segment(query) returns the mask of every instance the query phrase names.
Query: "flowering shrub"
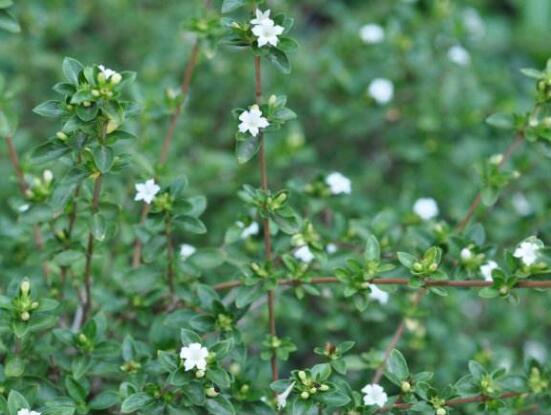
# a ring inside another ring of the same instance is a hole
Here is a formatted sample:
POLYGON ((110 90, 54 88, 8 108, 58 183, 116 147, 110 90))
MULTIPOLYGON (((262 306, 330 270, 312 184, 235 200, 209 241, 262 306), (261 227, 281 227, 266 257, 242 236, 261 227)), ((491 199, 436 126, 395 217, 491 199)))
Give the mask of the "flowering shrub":
MULTIPOLYGON (((547 183, 551 117, 551 59, 540 69, 521 69, 531 90, 512 91, 492 78, 490 85, 508 98, 494 101, 472 86, 477 60, 462 43, 484 38, 487 25, 475 9, 438 2, 395 1, 381 6, 354 6, 381 16, 381 21, 345 23, 334 37, 323 32, 331 60, 305 47, 297 54, 297 37, 310 44, 312 27, 337 24, 343 12, 333 4, 327 12, 276 2, 223 0, 219 7, 208 2, 175 6, 194 12, 183 25, 193 42, 179 90, 169 87, 162 99, 147 82, 155 71, 146 62, 138 73, 67 57, 61 60, 52 92, 39 91, 42 101, 21 124, 16 121, 25 100, 17 96, 17 82, 0 80, 0 132, 6 142, 8 163, 0 169, 15 180, 3 188, 0 311, 0 415, 142 414, 339 414, 414 413, 444 415, 451 413, 544 413, 550 402, 551 372, 546 356, 551 261, 547 194, 538 191, 547 183), (432 33, 446 33, 446 21, 457 16, 465 33, 434 41, 446 62, 429 67, 432 33), (392 69, 366 74, 355 66, 363 52, 383 59, 386 46, 392 69), (441 76, 442 106, 429 104, 436 77, 441 76), (296 58, 298 75, 315 62, 316 71, 298 81, 290 73, 296 58), (306 147, 303 131, 331 142, 306 147), (476 187, 464 166, 475 159, 478 176, 476 187), (416 38, 408 35, 420 22, 431 22, 416 38), (213 80, 223 85, 224 74, 231 84, 212 95, 213 80), (310 87, 315 88, 315 104, 301 102, 310 87), (364 148, 366 130, 374 149, 364 148), (220 142, 206 140, 210 134, 220 134, 220 142), (513 98, 524 102, 517 110, 513 98)), ((15 36, 31 36, 36 10, 0 0, 0 28, 15 36)))

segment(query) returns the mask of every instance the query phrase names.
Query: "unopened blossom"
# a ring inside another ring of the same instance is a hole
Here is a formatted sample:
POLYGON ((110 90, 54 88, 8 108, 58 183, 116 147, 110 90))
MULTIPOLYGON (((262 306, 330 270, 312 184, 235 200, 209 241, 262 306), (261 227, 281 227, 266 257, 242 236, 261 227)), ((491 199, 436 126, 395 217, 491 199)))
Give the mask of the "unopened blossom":
POLYGON ((360 28, 359 35, 363 42, 367 44, 374 44, 382 42, 385 38, 385 34, 384 30, 380 25, 376 24, 366 24, 360 28))
POLYGON ((540 248, 535 242, 529 241, 522 241, 517 247, 513 254, 513 256, 520 259, 525 265, 529 266, 535 263, 538 257, 539 252, 540 248))
POLYGON ((333 172, 326 177, 325 182, 329 187, 330 191, 333 195, 344 194, 351 194, 351 181, 345 176, 338 172, 333 172))
POLYGON ((180 247, 180 256, 183 261, 193 255, 196 251, 196 249, 194 246, 187 244, 182 244, 180 247))
POLYGON ((382 407, 387 403, 388 397, 384 390, 380 385, 376 384, 369 384, 360 390, 364 393, 363 400, 364 404, 368 406, 375 405, 382 407))
POLYGON ((193 343, 188 346, 181 347, 180 356, 184 363, 184 367, 185 371, 193 370, 193 368, 197 368, 199 370, 205 370, 207 365, 207 358, 209 353, 207 348, 198 343, 193 343))
POLYGON ((257 8, 255 13, 256 17, 250 21, 250 24, 254 26, 259 25, 273 24, 273 20, 270 18, 271 10, 269 9, 263 12, 259 9, 258 10, 257 8))
POLYGON ((100 71, 100 75, 106 80, 110 80, 114 84, 118 83, 122 80, 122 76, 117 72, 111 69, 107 68, 103 65, 99 65, 98 67, 100 71))
POLYGON ((23 408, 25 409, 20 409, 17 413, 17 415, 41 415, 41 413, 39 412, 23 408))
POLYGON ((285 390, 285 391, 280 394, 279 393, 276 397, 276 401, 278 410, 281 410, 286 407, 287 399, 294 387, 296 382, 292 382, 285 390))
POLYGON ((498 268, 498 264, 495 261, 491 260, 486 263, 480 266, 480 271, 485 281, 493 281, 492 272, 493 270, 498 268))
POLYGON ((275 24, 272 20, 268 19, 264 24, 257 25, 252 28, 252 32, 257 38, 258 47, 262 47, 266 45, 270 45, 276 47, 279 42, 279 36, 283 33, 284 29, 283 27, 275 24))
POLYGON ((136 184, 135 187, 137 193, 135 197, 135 201, 139 201, 143 200, 146 204, 151 204, 154 199, 156 195, 160 190, 160 187, 155 183, 154 179, 150 179, 145 182, 136 184))
POLYGON ((52 171, 47 169, 43 171, 43 179, 46 183, 50 183, 53 179, 54 177, 52 171))
POLYGON ((251 236, 256 235, 259 233, 259 226, 257 222, 252 222, 251 224, 243 229, 241 233, 241 239, 245 239, 251 236))
POLYGON ((449 60, 454 63, 461 66, 467 66, 470 62, 470 54, 466 49, 459 45, 453 45, 448 51, 447 55, 449 60))
POLYGON ((376 78, 369 84, 368 89, 368 93, 377 103, 382 105, 389 103, 392 99, 394 95, 394 87, 393 83, 389 80, 384 78, 376 78))
POLYGON ((294 257, 305 263, 309 263, 313 261, 314 257, 314 255, 310 249, 307 245, 304 245, 300 247, 294 252, 294 257))
POLYGON ((525 217, 530 215, 533 213, 533 209, 530 203, 525 196, 521 193, 516 193, 512 198, 512 203, 514 208, 518 215, 525 217))
POLYGON ((387 304, 389 298, 389 294, 386 292, 380 289, 375 285, 370 283, 369 288, 370 288, 370 292, 368 296, 369 298, 379 302, 382 306, 383 305, 387 304))
POLYGON ((258 105, 254 105, 250 107, 249 111, 244 111, 240 114, 239 119, 241 122, 239 125, 239 132, 244 133, 249 132, 252 136, 256 137, 259 133, 260 129, 264 129, 270 125, 267 119, 263 115, 258 105))
POLYGON ((473 255, 471 250, 469 248, 465 247, 460 252, 460 256, 463 261, 467 261, 472 258, 473 255))
POLYGON ((439 215, 439 211, 438 206, 435 200, 431 198, 419 198, 414 204, 413 209, 414 213, 422 219, 425 220, 429 220, 434 218, 439 215))
POLYGON ((332 254, 337 252, 338 248, 338 246, 334 243, 328 243, 325 249, 327 253, 332 254))

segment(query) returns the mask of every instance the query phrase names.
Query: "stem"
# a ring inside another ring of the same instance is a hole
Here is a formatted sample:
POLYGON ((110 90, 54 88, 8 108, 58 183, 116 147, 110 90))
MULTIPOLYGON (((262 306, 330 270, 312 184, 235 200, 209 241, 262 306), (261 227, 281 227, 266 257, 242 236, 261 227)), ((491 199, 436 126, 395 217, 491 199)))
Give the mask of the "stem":
MULTIPOLYGON (((261 131, 259 134, 259 166, 261 182, 261 187, 264 191, 268 191, 268 181, 264 141, 264 136, 261 131)), ((269 331, 271 336, 277 337, 275 313, 275 290, 269 290, 267 294, 268 315, 269 323, 269 331)), ((268 218, 264 218, 262 222, 263 230, 264 246, 266 261, 272 263, 272 245, 270 227, 270 223, 268 218)), ((255 56, 255 93, 257 105, 260 105, 262 94, 261 63, 260 56, 255 56)), ((274 350, 271 359, 272 378, 274 381, 278 380, 277 358, 274 350)))
POLYGON ((165 219, 165 234, 167 246, 167 279, 169 287, 170 294, 174 295, 175 291, 174 278, 174 270, 173 266, 174 258, 174 250, 172 238, 172 225, 171 220, 168 215, 165 219))
MULTIPOLYGON (((85 321, 92 307, 92 295, 91 290, 92 280, 91 269, 94 250, 94 236, 92 230, 90 230, 88 236, 88 241, 86 253, 86 259, 84 275, 85 291, 85 297, 83 307, 83 314, 82 321, 85 321)), ((100 173, 95 179, 91 211, 92 209, 92 215, 98 211, 103 176, 100 173)))
MULTIPOLYGON (((183 98, 182 103, 177 106, 170 119, 168 130, 164 138, 159 159, 159 164, 165 164, 168 157, 170 148, 177 125, 177 123, 181 113, 183 105, 188 94, 195 69, 198 61, 200 49, 199 42, 200 41, 196 40, 192 50, 190 58, 185 68, 180 88, 183 98)), ((132 265, 135 269, 141 264, 142 243, 137 237, 134 242, 132 265)), ((140 224, 143 224, 149 212, 149 205, 143 203, 140 219, 140 224)), ((209 6, 209 2, 207 0, 204 5, 209 6)))

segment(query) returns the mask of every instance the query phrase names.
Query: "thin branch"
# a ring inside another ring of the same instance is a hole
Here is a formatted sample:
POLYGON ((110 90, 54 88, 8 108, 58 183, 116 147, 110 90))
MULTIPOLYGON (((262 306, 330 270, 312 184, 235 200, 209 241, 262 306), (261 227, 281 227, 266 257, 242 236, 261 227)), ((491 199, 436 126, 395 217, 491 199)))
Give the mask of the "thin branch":
POLYGON ((167 248, 167 280, 169 288, 170 294, 174 295, 175 291, 174 276, 174 248, 172 238, 172 226, 171 222, 170 217, 167 216, 165 220, 165 233, 167 248))

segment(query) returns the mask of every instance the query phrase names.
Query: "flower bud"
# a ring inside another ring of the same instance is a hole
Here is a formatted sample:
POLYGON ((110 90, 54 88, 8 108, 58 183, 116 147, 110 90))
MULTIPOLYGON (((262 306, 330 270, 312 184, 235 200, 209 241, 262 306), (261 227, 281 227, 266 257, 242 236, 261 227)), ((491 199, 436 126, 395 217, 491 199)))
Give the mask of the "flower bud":
POLYGON ((20 287, 21 294, 26 295, 30 292, 31 284, 30 286, 30 281, 26 279, 25 279, 21 282, 20 287))
POLYGON ((195 373, 195 377, 198 378, 203 378, 205 375, 205 371, 203 370, 197 370, 195 373))
POLYGON ((85 101, 81 104, 85 107, 89 107, 91 106, 91 102, 89 101, 85 101))
POLYGON ((447 411, 443 408, 438 408, 436 411, 436 415, 446 415, 447 413, 447 411))
POLYGON ((63 141, 67 139, 68 137, 64 132, 60 131, 59 130, 56 134, 56 136, 58 139, 63 140, 63 141))
POLYGON ((328 385, 324 384, 320 385, 319 389, 322 391, 328 391, 330 389, 328 385))
POLYGON ((429 268, 431 272, 432 271, 436 271, 438 267, 438 264, 436 263, 432 263, 429 268))
POLYGON ((94 97, 99 97, 100 95, 100 91, 96 89, 93 89, 91 92, 94 97))
POLYGON ((114 73, 110 78, 110 80, 111 84, 116 85, 120 83, 122 79, 122 76, 118 73, 114 73))
POLYGON ((270 106, 272 106, 276 104, 277 98, 275 95, 271 95, 268 102, 270 106))
POLYGON ((501 154, 496 154, 492 156, 489 158, 490 163, 497 165, 501 164, 503 161, 503 155, 501 154))
POLYGON ((499 289, 499 293, 502 295, 504 295, 508 294, 509 290, 509 288, 507 287, 502 287, 499 289))
POLYGON ((46 183, 49 184, 53 179, 53 172, 52 174, 51 170, 47 169, 48 170, 44 170, 43 174, 43 178, 46 183))
POLYGON ((305 400, 309 398, 310 396, 311 395, 307 392, 305 391, 301 393, 300 397, 305 400))
POLYGON ((38 308, 39 307, 39 303, 35 301, 36 302, 32 302, 31 305, 31 310, 34 310, 38 308))
POLYGON ((119 124, 112 120, 109 120, 109 121, 106 128, 106 133, 109 134, 116 130, 119 126, 119 124))
POLYGON ((409 382, 405 381, 404 380, 401 384, 401 389, 403 393, 409 393, 411 390, 411 384, 409 382))
POLYGON ((419 262, 415 262, 413 265, 413 270, 416 271, 422 271, 423 267, 421 263, 419 262))
POLYGON ((22 321, 28 321, 30 319, 30 315, 28 311, 25 311, 21 313, 20 317, 22 321))
POLYGON ((302 370, 298 372, 298 376, 300 380, 304 383, 306 381, 307 377, 306 372, 302 370))
POLYGON ((310 387, 309 393, 311 394, 315 394, 317 392, 317 388, 313 387, 311 389, 310 387))
POLYGON ((100 83, 104 83, 106 81, 106 77, 103 71, 101 72, 99 72, 97 78, 100 83))
POLYGON ((213 398, 217 397, 219 394, 214 387, 211 387, 206 389, 205 393, 208 397, 213 398))

